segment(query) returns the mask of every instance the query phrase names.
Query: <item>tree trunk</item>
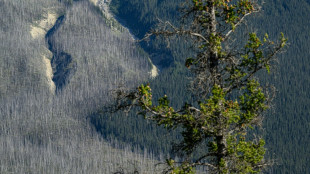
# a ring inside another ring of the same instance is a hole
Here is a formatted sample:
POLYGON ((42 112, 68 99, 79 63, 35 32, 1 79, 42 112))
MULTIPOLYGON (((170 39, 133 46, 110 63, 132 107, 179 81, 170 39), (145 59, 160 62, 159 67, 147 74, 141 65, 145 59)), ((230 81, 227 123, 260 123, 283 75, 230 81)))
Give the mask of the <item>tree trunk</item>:
POLYGON ((217 153, 217 162, 219 169, 219 173, 222 173, 220 168, 226 168, 227 166, 227 164, 224 158, 225 158, 226 154, 226 149, 227 145, 226 138, 224 135, 218 135, 220 136, 216 136, 216 140, 218 148, 217 153), (223 164, 221 164, 222 158, 224 161, 224 167, 223 164))
MULTIPOLYGON (((218 58, 218 54, 216 46, 214 43, 210 43, 209 57, 210 61, 209 66, 211 73, 214 78, 214 84, 220 85, 219 84, 219 82, 217 78, 217 74, 218 58)), ((210 17, 209 30, 210 36, 214 37, 215 35, 216 37, 216 28, 217 30, 216 21, 216 17, 215 13, 216 9, 214 8, 216 8, 214 4, 214 0, 212 0, 209 5, 210 13, 210 17)))

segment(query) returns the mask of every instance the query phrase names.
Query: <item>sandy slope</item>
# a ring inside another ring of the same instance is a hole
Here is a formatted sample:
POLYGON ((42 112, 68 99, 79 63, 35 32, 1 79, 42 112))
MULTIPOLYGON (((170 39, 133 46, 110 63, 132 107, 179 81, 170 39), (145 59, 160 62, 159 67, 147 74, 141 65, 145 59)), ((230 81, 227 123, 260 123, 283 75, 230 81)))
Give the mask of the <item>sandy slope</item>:
MULTIPOLYGON (((44 16, 43 19, 33 22, 35 23, 31 25, 31 28, 30 33, 33 39, 44 39, 45 36, 49 29, 51 29, 56 22, 58 16, 55 12, 51 11, 47 11, 47 14, 42 15, 44 16)), ((53 94, 55 91, 55 85, 52 79, 53 77, 53 72, 51 64, 50 58, 48 58, 48 54, 44 54, 43 52, 42 56, 43 64, 44 64, 44 68, 46 71, 47 82, 49 85, 50 90, 53 94)))
POLYGON ((154 77, 158 76, 158 69, 153 63, 152 65, 152 69, 150 73, 151 77, 152 78, 156 78, 154 77))
POLYGON ((95 5, 97 5, 99 0, 90 0, 90 2, 91 2, 95 5))
POLYGON ((58 17, 59 16, 55 13, 51 11, 48 11, 47 14, 44 15, 44 18, 38 21, 37 21, 32 25, 31 26, 31 31, 30 31, 32 38, 37 39, 44 38, 44 37, 47 32, 55 23, 58 17))
POLYGON ((159 75, 159 71, 157 67, 153 64, 150 58, 148 58, 148 59, 152 66, 152 68, 150 72, 148 72, 151 78, 154 78, 158 76, 159 75))
POLYGON ((53 76, 53 72, 50 59, 48 59, 44 54, 43 57, 43 62, 45 66, 46 72, 46 77, 48 78, 48 82, 50 87, 50 90, 53 94, 55 91, 56 87, 53 81, 52 80, 53 76))

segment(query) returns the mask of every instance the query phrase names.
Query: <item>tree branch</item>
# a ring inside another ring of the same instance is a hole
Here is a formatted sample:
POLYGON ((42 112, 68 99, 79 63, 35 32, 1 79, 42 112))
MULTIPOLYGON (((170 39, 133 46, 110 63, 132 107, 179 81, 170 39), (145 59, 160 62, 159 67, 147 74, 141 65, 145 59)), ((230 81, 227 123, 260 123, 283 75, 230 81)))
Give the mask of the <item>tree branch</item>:
MULTIPOLYGON (((235 25, 236 28, 238 26, 244 21, 245 17, 253 13, 253 12, 249 13, 246 13, 235 25)), ((232 29, 226 33, 223 39, 226 40, 235 29, 232 29)))

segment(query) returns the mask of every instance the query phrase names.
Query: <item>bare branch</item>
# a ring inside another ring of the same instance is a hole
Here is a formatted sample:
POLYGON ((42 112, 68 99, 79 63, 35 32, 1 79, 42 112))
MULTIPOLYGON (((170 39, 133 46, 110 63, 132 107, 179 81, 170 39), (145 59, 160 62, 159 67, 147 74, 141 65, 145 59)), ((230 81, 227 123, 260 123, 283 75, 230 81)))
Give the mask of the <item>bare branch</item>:
MULTIPOLYGON (((239 26, 244 20, 246 16, 250 15, 251 14, 252 14, 252 12, 250 13, 246 13, 235 25, 235 27, 239 26)), ((224 40, 226 40, 234 30, 235 29, 232 29, 226 33, 224 37, 224 40)))
POLYGON ((217 169, 217 167, 209 163, 205 163, 207 162, 203 163, 197 162, 198 163, 193 163, 192 165, 193 167, 198 166, 207 166, 212 168, 213 169, 217 169))
POLYGON ((139 41, 149 40, 150 37, 154 35, 157 36, 163 36, 168 37, 176 35, 179 36, 184 35, 197 37, 201 39, 207 43, 209 42, 207 38, 205 38, 202 34, 195 32, 192 31, 194 30, 185 30, 181 28, 176 27, 168 21, 163 22, 162 20, 158 19, 160 23, 159 26, 163 29, 158 30, 154 30, 149 33, 148 33, 140 40, 139 41), (170 31, 169 29, 170 27, 170 31))

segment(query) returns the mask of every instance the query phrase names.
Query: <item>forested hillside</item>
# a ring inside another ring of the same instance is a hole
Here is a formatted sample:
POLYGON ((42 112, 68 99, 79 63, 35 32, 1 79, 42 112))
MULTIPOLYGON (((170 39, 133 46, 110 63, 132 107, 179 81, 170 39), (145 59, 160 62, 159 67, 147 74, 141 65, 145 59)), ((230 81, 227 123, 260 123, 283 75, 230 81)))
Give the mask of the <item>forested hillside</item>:
POLYGON ((125 150, 113 148, 95 132, 89 122, 89 116, 110 99, 107 93, 117 85, 124 84, 129 87, 139 84, 141 80, 148 78, 152 66, 147 54, 136 44, 127 29, 121 26, 107 11, 103 11, 104 6, 103 1, 94 1, 82 0, 78 1, 30 0, 0 0, 0 119, 0 173, 95 173, 112 173, 124 168, 130 170, 136 168, 142 171, 153 171, 154 162, 139 153, 133 153, 133 150, 114 142, 114 146, 125 150))
MULTIPOLYGON (((146 121, 134 112, 128 114, 120 113, 107 114, 102 112, 110 101, 111 90, 118 86, 132 88, 144 81, 149 81, 154 92, 154 99, 167 94, 177 109, 185 102, 191 100, 191 95, 187 90, 189 72, 184 66, 185 58, 194 54, 188 50, 192 44, 181 38, 173 38, 169 43, 164 39, 155 39, 137 44, 133 38, 140 39, 161 20, 168 20, 177 25, 181 21, 178 10, 183 0, 111 0, 111 5, 105 0, 0 0, 0 164, 0 173, 112 173, 123 169, 127 172, 135 169, 147 173, 156 173, 153 158, 159 160, 170 154, 171 144, 180 141, 178 130, 169 132, 151 122, 146 121), (158 77, 150 79, 152 62, 160 69, 158 77)), ((287 50, 279 56, 273 78, 264 80, 275 85, 278 90, 272 111, 265 116, 264 133, 267 145, 269 158, 275 160, 275 164, 266 173, 280 174, 285 173, 294 173, 299 174, 310 173, 310 152, 309 148, 310 140, 310 62, 309 50, 310 36, 310 1, 306 0, 293 1, 265 0, 263 6, 262 12, 248 19, 245 29, 263 34, 267 32, 272 40, 282 31, 289 40, 287 50)))
MULTIPOLYGON (((309 76, 310 69, 309 65, 310 55, 309 57, 310 29, 309 17, 310 6, 308 1, 291 1, 269 0, 264 2, 262 12, 251 18, 246 24, 247 31, 254 31, 261 34, 268 33, 271 38, 276 38, 281 31, 289 38, 289 45, 286 51, 278 57, 278 62, 275 66, 274 78, 264 80, 274 84, 278 90, 272 111, 266 115, 265 120, 264 131, 270 158, 275 160, 275 165, 266 172, 269 173, 309 173, 309 165, 310 123, 310 113, 309 102, 310 91, 309 76)), ((160 76, 151 82, 152 89, 161 95, 166 94, 170 97, 172 97, 171 101, 179 101, 179 103, 172 103, 178 107, 183 102, 189 99, 186 89, 186 80, 183 79, 187 71, 182 68, 185 59, 190 53, 186 50, 188 43, 177 40, 171 41, 168 49, 167 42, 160 40, 154 42, 146 43, 142 42, 141 46, 150 54, 153 61, 157 63, 162 69, 160 76), (157 52, 161 52, 159 57, 157 52)), ((110 7, 117 16, 138 38, 142 38, 147 31, 156 26, 158 19, 172 21, 176 26, 180 16, 177 14, 177 5, 183 1, 179 0, 172 1, 158 0, 139 1, 137 0, 114 0, 110 7)), ((126 132, 133 132, 135 139, 130 139, 127 135, 125 138, 117 126, 111 127, 111 133, 105 129, 100 129, 100 124, 97 124, 97 128, 103 132, 107 136, 112 135, 118 137, 124 141, 128 142, 135 140, 134 142, 143 142, 140 146, 151 147, 156 153, 157 149, 166 150, 170 149, 166 146, 166 137, 167 133, 153 130, 154 128, 139 126, 142 125, 142 121, 136 123, 134 128, 120 128, 126 130, 126 132), (141 129, 145 130, 143 134, 138 136, 135 134, 141 129), (151 136, 153 133, 157 133, 155 137, 151 136)), ((126 116, 126 119, 135 120, 134 115, 131 119, 126 116)), ((169 133, 173 136, 177 136, 177 133, 169 133)), ((117 118, 113 118, 115 122, 119 122, 117 118)), ((104 125, 109 123, 103 121, 104 125)))

